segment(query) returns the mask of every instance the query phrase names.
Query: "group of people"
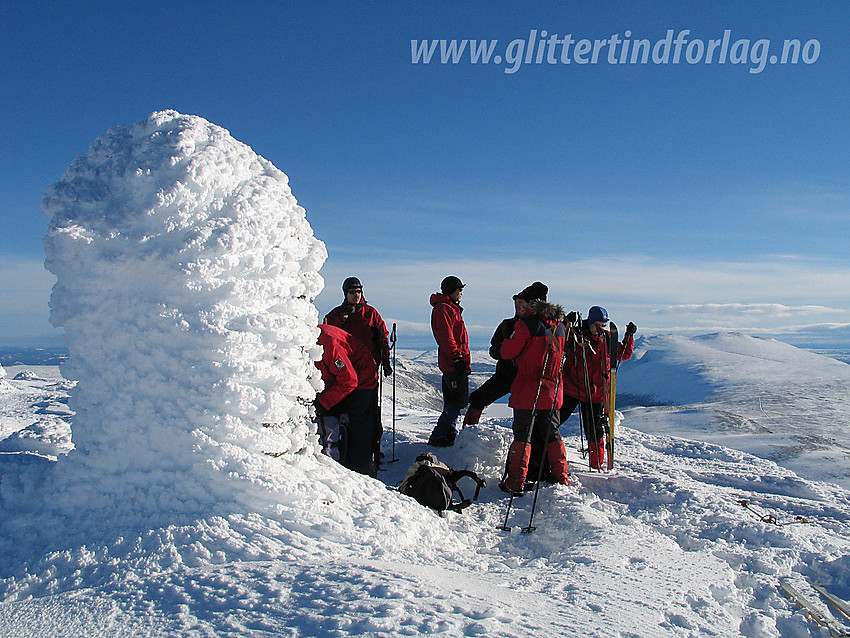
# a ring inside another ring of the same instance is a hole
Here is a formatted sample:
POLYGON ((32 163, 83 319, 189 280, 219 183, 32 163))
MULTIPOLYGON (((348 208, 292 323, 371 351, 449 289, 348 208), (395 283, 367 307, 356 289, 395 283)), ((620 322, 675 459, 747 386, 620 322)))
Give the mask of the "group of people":
POLYGON ((375 477, 381 456, 380 444, 383 431, 381 420, 379 394, 379 369, 387 376, 392 374, 388 331, 379 313, 365 301, 362 283, 356 277, 348 277, 343 283, 344 302, 330 311, 319 326, 320 334, 318 342, 323 348, 323 358, 316 362, 325 386, 314 402, 318 430, 322 451, 352 470, 375 477))
MULTIPOLYGON (((575 311, 565 315, 563 308, 547 300, 548 286, 537 281, 513 296, 515 315, 500 322, 491 340, 490 356, 497 361, 495 374, 470 394, 471 355, 460 303, 465 285, 458 277, 450 276, 442 280, 439 293, 431 294, 431 328, 438 347, 438 366, 442 374, 443 408, 427 444, 443 448, 454 445, 461 411, 468 406, 461 426, 477 423, 485 407, 510 393, 509 405, 514 411, 513 435, 500 488, 511 494, 521 493, 540 478, 557 483, 567 482, 567 457, 559 429, 578 406, 591 468, 600 469, 605 457, 606 402, 612 349, 616 347, 618 361, 632 357, 636 324, 629 322, 622 343, 612 343, 606 309, 594 305, 583 320, 575 311)), ((352 276, 343 282, 344 302, 325 317, 319 341, 325 353, 318 365, 326 387, 316 398, 316 414, 323 451, 355 471, 375 476, 380 458, 381 425, 378 398, 378 370, 391 375, 389 334, 378 312, 366 303, 360 281, 352 276)))

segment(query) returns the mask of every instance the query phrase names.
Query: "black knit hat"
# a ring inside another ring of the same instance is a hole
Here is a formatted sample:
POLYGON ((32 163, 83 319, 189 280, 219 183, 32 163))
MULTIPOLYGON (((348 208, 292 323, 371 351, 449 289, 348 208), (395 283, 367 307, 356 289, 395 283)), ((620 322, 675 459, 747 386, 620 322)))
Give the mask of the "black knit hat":
POLYGON ((524 289, 519 293, 513 296, 513 300, 521 299, 527 302, 536 300, 547 301, 548 287, 541 282, 537 281, 524 289))
POLYGON ((348 292, 353 289, 362 289, 362 285, 359 279, 355 277, 349 277, 344 280, 342 287, 343 292, 347 295, 348 292))
POLYGON ((453 276, 448 276, 442 280, 441 285, 441 292, 446 295, 450 295, 456 291, 456 290, 464 288, 465 284, 457 277, 453 276))

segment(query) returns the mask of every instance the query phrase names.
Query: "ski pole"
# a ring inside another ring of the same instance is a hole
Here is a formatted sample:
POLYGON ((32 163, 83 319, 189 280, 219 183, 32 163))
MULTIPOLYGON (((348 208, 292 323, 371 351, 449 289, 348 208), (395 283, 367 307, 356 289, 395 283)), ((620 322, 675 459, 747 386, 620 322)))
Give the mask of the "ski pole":
MULTIPOLYGON (((524 534, 532 533, 536 528, 532 524, 539 492, 540 483, 542 479, 543 470, 543 466, 547 456, 547 449, 550 442, 546 436, 546 442, 543 446, 543 452, 540 461, 532 506, 528 525, 520 531, 524 534)), ((559 368, 559 372, 556 379, 555 390, 553 399, 553 403, 550 414, 550 428, 554 417, 555 407, 555 398, 557 395, 562 375, 559 368)), ((566 353, 565 347, 561 357, 561 369, 563 368, 564 360, 566 353)))
POLYGON ((393 363, 392 396, 392 458, 388 463, 393 463, 398 461, 395 450, 396 432, 396 371, 397 367, 396 360, 396 352, 397 330, 396 323, 393 323, 390 339, 392 343, 393 363))
MULTIPOLYGON (((529 425, 523 446, 523 457, 527 446, 529 446, 535 420, 536 407, 538 402, 550 354, 550 350, 547 346, 547 348, 534 401, 529 425)), ((507 508, 504 523, 500 526, 496 528, 503 531, 510 531, 511 528, 507 525, 508 518, 510 513, 514 496, 518 486, 516 485, 519 474, 514 480, 514 484, 511 488, 510 497, 507 508)))
MULTIPOLYGON (((590 394, 590 383, 589 376, 586 353, 587 344, 581 324, 578 329, 581 337, 581 342, 585 388, 585 392, 590 406, 591 416, 591 423, 594 423, 593 431, 596 432, 595 424, 593 421, 592 398, 590 394)), ((583 451, 582 458, 586 458, 585 451, 585 428, 588 428, 588 420, 579 395, 579 413, 582 417, 580 420, 580 438, 583 451)), ((589 438, 587 438, 587 448, 591 444, 589 438)))
POLYGON ((616 412, 615 399, 616 401, 616 385, 617 373, 620 361, 619 346, 619 333, 616 325, 611 321, 607 340, 609 368, 608 391, 608 404, 607 408, 608 418, 608 438, 607 442, 608 454, 607 469, 613 469, 614 457, 614 443, 616 412))

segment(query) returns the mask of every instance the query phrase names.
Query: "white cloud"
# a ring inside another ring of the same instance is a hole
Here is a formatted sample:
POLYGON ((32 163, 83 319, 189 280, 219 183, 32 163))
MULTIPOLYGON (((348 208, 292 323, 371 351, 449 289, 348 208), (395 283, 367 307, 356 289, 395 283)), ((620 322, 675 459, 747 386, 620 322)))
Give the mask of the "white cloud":
POLYGON ((829 321, 835 323, 850 322, 850 308, 846 292, 850 287, 850 269, 832 266, 819 261, 782 256, 744 262, 662 260, 641 256, 622 256, 609 259, 581 259, 550 262, 510 259, 440 261, 392 260, 375 254, 354 261, 348 254, 343 263, 336 261, 331 247, 331 256, 322 272, 329 288, 316 301, 323 313, 342 301, 340 285, 345 276, 360 276, 368 300, 389 320, 406 321, 405 329, 426 336, 430 333, 428 300, 445 275, 455 274, 468 284, 463 300, 465 320, 474 340, 487 342, 498 322, 512 312, 511 295, 538 279, 550 286, 549 300, 584 313, 592 305, 603 305, 618 324, 634 321, 646 331, 712 332, 720 330, 781 331, 829 321))
MULTIPOLYGON (((618 324, 634 321, 644 332, 709 332, 726 330, 781 333, 814 330, 823 325, 839 326, 850 322, 850 306, 846 292, 850 287, 850 270, 811 259, 778 256, 745 262, 673 261, 640 256, 621 256, 610 259, 564 259, 553 263, 534 259, 492 259, 487 261, 466 259, 429 261, 374 252, 354 259, 350 253, 336 257, 331 247, 331 256, 322 271, 327 287, 315 302, 322 315, 342 301, 341 282, 346 276, 358 276, 364 284, 366 297, 381 313, 388 325, 397 322, 401 347, 406 343, 431 344, 429 298, 446 275, 456 275, 468 284, 463 301, 465 319, 474 343, 486 344, 499 321, 513 312, 511 296, 537 279, 550 286, 549 300, 585 314, 591 305, 603 305, 618 324)), ((45 270, 40 260, 0 255, 0 299, 0 337, 55 335, 57 331, 49 325, 48 301, 55 278, 45 270)))
POLYGON ((692 304, 672 305, 652 311, 656 314, 671 314, 701 316, 718 316, 722 315, 738 317, 775 318, 784 319, 793 317, 808 316, 819 319, 828 314, 846 314, 846 310, 832 308, 816 305, 790 306, 774 303, 730 303, 726 304, 711 303, 707 304, 692 304))
POLYGON ((18 337, 31 337, 44 336, 55 337, 57 330, 50 325, 48 304, 51 290, 56 278, 44 269, 43 261, 30 258, 25 258, 6 255, 0 255, 0 300, 0 338, 6 341, 12 341, 18 337))

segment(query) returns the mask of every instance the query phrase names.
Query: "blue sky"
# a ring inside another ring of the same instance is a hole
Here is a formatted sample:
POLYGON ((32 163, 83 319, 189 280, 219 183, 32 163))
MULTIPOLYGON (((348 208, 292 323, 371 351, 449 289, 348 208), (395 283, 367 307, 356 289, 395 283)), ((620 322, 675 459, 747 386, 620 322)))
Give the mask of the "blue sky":
POLYGON ((0 123, 3 129, 0 216, 1 342, 56 336, 46 317, 52 276, 41 267, 46 220, 38 208, 42 193, 99 134, 166 108, 196 114, 226 128, 287 173, 317 235, 328 244, 327 289, 316 302, 321 314, 339 302, 341 279, 354 274, 364 281, 367 297, 412 345, 428 344, 429 295, 445 275, 455 274, 468 283, 463 305, 474 341, 486 341, 499 320, 511 312, 510 296, 536 279, 550 284, 551 298, 571 310, 601 304, 619 324, 632 320, 648 332, 727 330, 781 334, 786 338, 850 342, 850 290, 848 140, 850 5, 842 2, 546 2, 389 2, 313 3, 261 2, 9 3, 0 8, 0 123), (529 63, 508 74, 506 64, 438 63, 412 63, 411 40, 498 40, 493 52, 506 57, 509 44, 545 30, 549 38, 598 39, 664 40, 668 31, 686 33, 679 64, 608 64, 603 51, 597 64, 529 63), (728 29, 731 41, 768 39, 773 54, 789 39, 818 43, 818 57, 809 64, 767 64, 756 74, 753 49, 746 63, 684 62, 687 44, 720 39, 728 29))

